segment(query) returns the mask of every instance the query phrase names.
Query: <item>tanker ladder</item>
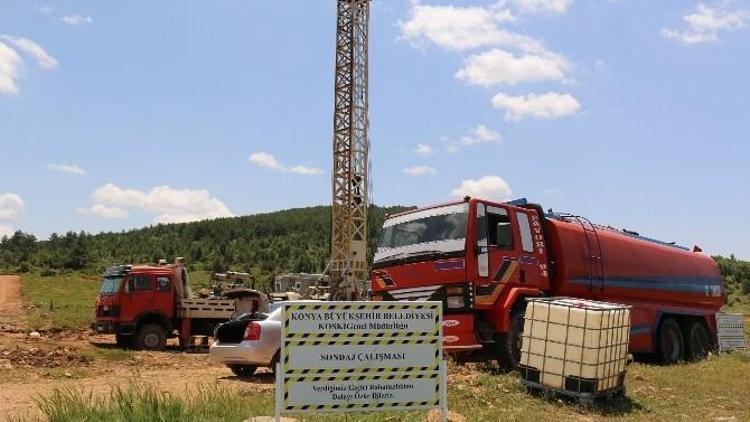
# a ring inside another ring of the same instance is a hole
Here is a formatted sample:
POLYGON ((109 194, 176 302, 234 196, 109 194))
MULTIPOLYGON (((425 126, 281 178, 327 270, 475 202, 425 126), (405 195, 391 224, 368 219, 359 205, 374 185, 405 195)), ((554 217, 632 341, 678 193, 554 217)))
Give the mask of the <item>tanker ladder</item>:
POLYGON ((556 214, 556 216, 573 219, 582 227, 586 246, 586 261, 588 265, 589 290, 594 290, 596 281, 598 282, 600 291, 603 291, 605 286, 604 269, 604 263, 600 239, 596 226, 587 217, 570 214, 556 214))

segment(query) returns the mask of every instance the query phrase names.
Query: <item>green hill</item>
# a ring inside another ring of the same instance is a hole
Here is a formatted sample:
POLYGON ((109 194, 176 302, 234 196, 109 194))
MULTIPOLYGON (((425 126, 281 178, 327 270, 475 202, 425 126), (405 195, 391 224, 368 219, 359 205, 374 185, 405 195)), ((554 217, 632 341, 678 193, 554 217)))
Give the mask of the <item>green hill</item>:
MULTIPOLYGON (((281 272, 322 272, 328 261, 330 246, 330 207, 318 206, 240 217, 219 219, 180 224, 157 225, 140 229, 115 233, 88 234, 83 232, 52 235, 49 240, 39 241, 33 235, 19 232, 8 238, 0 239, 0 272, 20 273, 38 270, 42 275, 68 271, 99 273, 106 267, 118 263, 154 263, 161 259, 172 259, 177 256, 183 256, 190 270, 215 271, 233 270, 253 273, 266 282, 275 274, 281 272)), ((729 309, 750 310, 750 262, 716 256, 716 260, 725 278, 729 296, 729 309)), ((402 206, 386 207, 371 206, 369 235, 371 260, 379 228, 386 214, 408 209, 402 206)))
MULTIPOLYGON (((0 271, 13 272, 25 272, 38 269, 44 274, 65 271, 100 272, 107 266, 117 263, 132 263, 157 262, 162 258, 170 260, 177 256, 183 256, 191 270, 223 271, 228 269, 261 275, 266 279, 275 273, 287 271, 300 272, 323 272, 330 253, 330 207, 320 206, 307 208, 293 209, 263 214, 179 224, 158 225, 130 231, 95 234, 69 232, 63 235, 53 234, 49 240, 39 241, 32 235, 20 232, 0 241, 0 271)), ((379 228, 386 214, 400 211, 407 207, 382 207, 372 206, 370 210, 370 226, 369 233, 372 253, 379 228)))

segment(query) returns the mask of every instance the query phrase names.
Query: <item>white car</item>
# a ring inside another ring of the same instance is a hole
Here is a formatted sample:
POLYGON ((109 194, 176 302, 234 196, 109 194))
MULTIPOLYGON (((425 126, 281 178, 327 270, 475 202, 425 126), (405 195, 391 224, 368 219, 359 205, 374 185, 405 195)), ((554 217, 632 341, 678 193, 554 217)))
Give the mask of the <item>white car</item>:
POLYGON ((234 320, 219 325, 214 332, 214 341, 210 347, 209 352, 210 358, 219 363, 226 364, 236 376, 245 377, 253 375, 258 367, 268 367, 275 372, 275 366, 279 359, 281 328, 281 308, 277 307, 268 314, 245 314, 234 320))

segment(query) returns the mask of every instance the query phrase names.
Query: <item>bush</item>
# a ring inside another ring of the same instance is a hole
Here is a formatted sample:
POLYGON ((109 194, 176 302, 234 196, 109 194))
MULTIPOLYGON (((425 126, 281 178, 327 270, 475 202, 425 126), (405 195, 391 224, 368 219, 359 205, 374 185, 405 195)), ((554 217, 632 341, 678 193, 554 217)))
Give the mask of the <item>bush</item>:
POLYGON ((49 268, 43 268, 40 272, 40 276, 43 277, 53 277, 57 275, 58 274, 57 271, 54 270, 49 268))

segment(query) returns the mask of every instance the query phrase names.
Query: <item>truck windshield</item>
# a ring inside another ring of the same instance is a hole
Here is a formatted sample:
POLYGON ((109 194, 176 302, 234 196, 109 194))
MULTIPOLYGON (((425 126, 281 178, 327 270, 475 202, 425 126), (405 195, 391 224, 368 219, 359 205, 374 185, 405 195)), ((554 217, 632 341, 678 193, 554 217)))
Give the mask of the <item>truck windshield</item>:
POLYGON ((468 224, 468 204, 464 203, 423 210, 386 220, 381 232, 375 257, 375 262, 423 253, 430 253, 451 252, 464 250, 465 240, 468 224))
POLYGON ((119 290, 122 279, 122 277, 104 277, 100 290, 100 294, 107 295, 113 295, 119 290))

